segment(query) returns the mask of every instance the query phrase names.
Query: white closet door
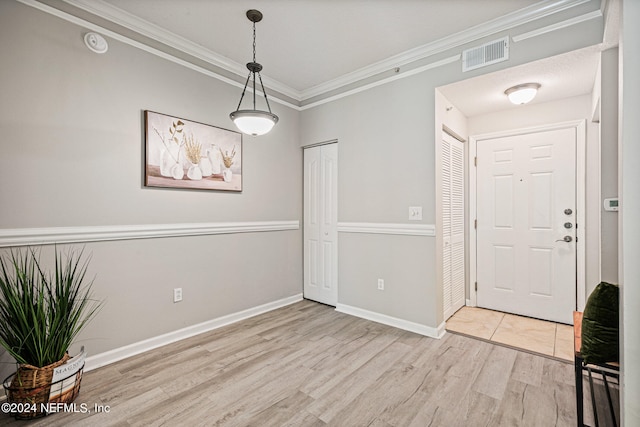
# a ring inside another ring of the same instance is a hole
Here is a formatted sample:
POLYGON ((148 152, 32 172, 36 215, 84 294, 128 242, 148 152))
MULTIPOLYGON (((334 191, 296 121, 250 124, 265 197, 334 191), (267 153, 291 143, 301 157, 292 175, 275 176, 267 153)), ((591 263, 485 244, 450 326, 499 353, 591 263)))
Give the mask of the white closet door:
POLYGON ((445 320, 465 304, 464 279, 465 281, 464 258, 464 149, 463 143, 443 132, 441 147, 442 217, 443 248, 443 308, 445 320))
POLYGON ((337 143, 304 149, 304 297, 322 303, 335 306, 337 302, 337 166, 338 158, 337 143))

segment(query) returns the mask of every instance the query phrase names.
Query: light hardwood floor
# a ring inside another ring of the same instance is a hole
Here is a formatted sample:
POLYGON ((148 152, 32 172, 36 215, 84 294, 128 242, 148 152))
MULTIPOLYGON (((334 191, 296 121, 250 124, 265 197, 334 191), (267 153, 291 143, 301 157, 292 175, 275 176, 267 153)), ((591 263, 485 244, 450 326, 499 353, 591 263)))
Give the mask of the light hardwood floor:
POLYGON ((545 426, 575 426, 575 391, 572 365, 483 341, 452 334, 436 340, 336 312, 333 308, 308 301, 298 303, 86 373, 77 402, 93 409, 96 404, 109 406, 110 413, 57 413, 29 423, 15 421, 0 413, 0 425, 41 426, 320 426, 545 426))

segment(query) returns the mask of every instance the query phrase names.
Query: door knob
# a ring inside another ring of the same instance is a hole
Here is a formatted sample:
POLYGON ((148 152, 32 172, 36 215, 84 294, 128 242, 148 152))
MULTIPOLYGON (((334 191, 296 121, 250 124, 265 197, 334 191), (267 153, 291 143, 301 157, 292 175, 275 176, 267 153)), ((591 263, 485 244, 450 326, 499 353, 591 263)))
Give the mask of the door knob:
POLYGON ((556 242, 563 242, 561 241, 568 242, 572 242, 573 238, 571 236, 567 235, 563 237, 563 239, 556 240, 556 242))

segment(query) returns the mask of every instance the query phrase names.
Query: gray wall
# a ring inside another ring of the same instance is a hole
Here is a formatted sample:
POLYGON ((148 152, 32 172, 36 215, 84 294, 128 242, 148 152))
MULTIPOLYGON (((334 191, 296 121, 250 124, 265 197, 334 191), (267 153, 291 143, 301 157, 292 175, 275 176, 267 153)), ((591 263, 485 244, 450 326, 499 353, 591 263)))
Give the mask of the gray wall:
MULTIPOLYGON (((423 224, 435 224, 435 121, 434 96, 436 88, 453 82, 599 43, 602 38, 602 21, 592 20, 584 23, 520 42, 512 46, 509 61, 463 74, 459 61, 304 110, 301 116, 301 144, 306 145, 334 139, 339 140, 339 222, 408 223, 407 210, 409 206, 423 206, 423 224)), ((442 321, 441 285, 436 281, 435 237, 411 236, 415 241, 400 243, 405 237, 381 235, 372 236, 341 233, 339 237, 339 302, 437 328, 442 321), (384 297, 376 288, 375 277, 362 266, 367 265, 394 278, 404 277, 417 260, 421 260, 421 267, 410 271, 411 280, 398 283, 395 288, 385 286, 384 297), (386 256, 389 248, 396 248, 402 254, 411 249, 409 258, 386 256), (403 306, 402 310, 379 303, 382 298, 393 302, 394 307, 403 306)), ((468 46, 463 46, 455 50, 444 52, 427 59, 434 62, 458 53, 468 46)), ((517 34, 531 29, 528 24, 511 32, 517 34)), ((506 34, 497 34, 486 39, 493 40, 506 34)), ((483 40, 474 42, 473 46, 481 44, 483 40)))
MULTIPOLYGON (((301 220, 302 151, 298 139, 299 113, 278 104, 271 105, 281 121, 269 135, 259 138, 243 137, 244 192, 232 193, 144 188, 143 183, 144 144, 142 111, 147 109, 230 129, 234 128, 227 116, 236 106, 242 90, 120 42, 109 39, 109 51, 101 56, 88 51, 82 40, 85 29, 17 2, 0 1, 0 94, 0 146, 0 229, 16 229, 45 227, 301 220)), ((93 255, 89 273, 95 274, 95 296, 106 301, 102 312, 77 340, 93 355, 233 313, 302 293, 302 239, 300 230, 288 231, 88 243, 85 250, 93 255), (172 301, 172 288, 183 287, 184 300, 176 305, 172 301)), ((0 377, 4 378, 12 365, 1 365, 0 377)), ((43 257, 50 256, 51 246, 43 249, 43 257)))
POLYGON ((637 219, 640 208, 640 169, 637 162, 640 157, 640 145, 637 140, 640 133, 640 84, 637 77, 640 73, 640 28, 637 24, 640 20, 640 2, 633 0, 622 0, 622 38, 620 48, 621 70, 621 134, 619 152, 621 203, 620 228, 620 260, 621 305, 622 311, 621 317, 622 377, 623 425, 630 427, 640 425, 640 327, 640 262, 640 224, 637 219))
POLYGON ((601 280, 618 284, 618 212, 605 211, 602 201, 606 198, 618 197, 618 48, 604 50, 601 55, 601 97, 600 101, 601 131, 601 199, 600 203, 601 215, 601 243, 602 247, 601 266, 601 280))
MULTIPOLYGON (((161 190, 142 188, 142 110, 149 109, 230 129, 227 113, 235 107, 240 90, 110 39, 110 51, 104 55, 94 55, 82 45, 82 28, 17 3, 0 1, 0 56, 7 58, 0 69, 2 149, 0 160, 0 228, 301 219, 302 146, 335 139, 339 140, 339 222, 406 223, 408 206, 423 206, 423 224, 435 224, 435 87, 598 43, 602 40, 602 20, 594 19, 514 44, 509 61, 463 74, 457 62, 308 109, 299 114, 277 104, 272 107, 282 120, 272 133, 255 141, 244 138, 245 192, 236 194, 161 190)), ((93 253, 92 272, 97 272, 96 293, 107 300, 106 308, 80 339, 94 354, 301 292, 302 248, 300 231, 226 236, 209 236, 94 243, 86 246, 93 253), (179 304, 171 304, 171 290, 177 282, 184 288, 185 300, 179 304)), ((339 302, 436 328, 442 321, 440 286, 436 280, 434 237, 351 234, 342 233, 339 238, 339 302), (385 278, 385 292, 376 290, 376 277, 385 278)), ((597 8, 599 2, 593 1, 565 13, 515 29, 509 34, 518 34, 597 8)), ((422 63, 434 62, 508 33, 503 33, 424 59, 422 63)))
MULTIPOLYGON (((423 220, 418 224, 433 224, 435 220, 433 201, 435 197, 434 170, 424 165, 434 164, 433 132, 429 132, 429 123, 434 121, 434 89, 417 90, 424 80, 424 74, 404 79, 304 111, 301 120, 303 145, 336 138, 339 146, 338 222, 407 223, 409 206, 423 206, 423 220)), ((435 250, 433 237, 354 234, 339 233, 339 303, 348 305, 432 327, 438 324, 436 305, 438 291, 435 286, 435 250), (385 288, 383 292, 377 290, 377 278, 385 279, 385 288)))

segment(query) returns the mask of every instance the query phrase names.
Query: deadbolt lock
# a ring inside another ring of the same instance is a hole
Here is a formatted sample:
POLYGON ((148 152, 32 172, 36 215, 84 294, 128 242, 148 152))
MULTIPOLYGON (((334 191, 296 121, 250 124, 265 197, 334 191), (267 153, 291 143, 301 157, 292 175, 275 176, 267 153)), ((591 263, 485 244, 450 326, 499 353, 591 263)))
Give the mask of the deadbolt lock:
POLYGON ((564 214, 567 215, 571 215, 573 213, 572 209, 567 208, 567 209, 564 210, 564 214))
POLYGON ((571 229, 573 226, 574 225, 570 222, 565 222, 564 224, 564 228, 569 229, 571 229))

